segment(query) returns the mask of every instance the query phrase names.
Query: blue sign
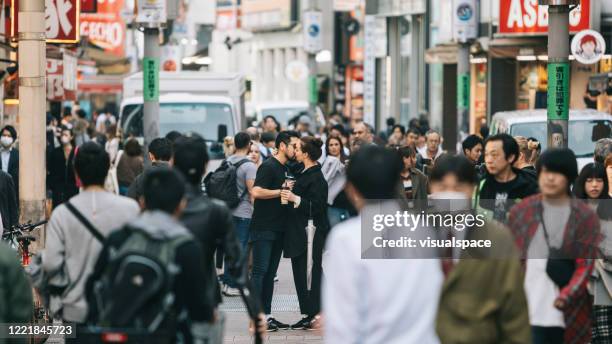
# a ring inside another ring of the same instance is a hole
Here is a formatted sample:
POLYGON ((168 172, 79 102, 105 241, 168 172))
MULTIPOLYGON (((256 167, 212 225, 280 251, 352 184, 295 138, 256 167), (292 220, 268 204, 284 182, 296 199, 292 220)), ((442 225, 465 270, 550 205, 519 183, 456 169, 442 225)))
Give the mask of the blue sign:
POLYGON ((315 37, 319 35, 320 31, 320 29, 318 25, 317 25, 314 24, 309 26, 308 32, 311 37, 315 37))
POLYGON ((473 16, 474 15, 474 11, 471 5, 469 4, 466 3, 459 5, 457 9, 457 17, 462 21, 466 21, 470 20, 473 16))

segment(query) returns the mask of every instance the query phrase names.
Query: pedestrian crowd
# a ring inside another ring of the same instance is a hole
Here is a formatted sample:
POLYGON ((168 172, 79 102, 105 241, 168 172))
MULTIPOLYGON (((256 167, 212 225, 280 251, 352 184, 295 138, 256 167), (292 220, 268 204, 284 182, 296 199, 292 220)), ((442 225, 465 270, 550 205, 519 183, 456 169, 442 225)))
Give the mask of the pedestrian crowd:
MULTIPOLYGON (((444 137, 424 119, 409 121, 408 128, 389 119, 386 130, 378 133, 364 121, 347 122, 340 115, 331 115, 325 127, 315 128, 309 118, 298 118, 289 131, 272 116, 265 116, 258 127, 250 127, 222 141, 225 160, 207 175, 208 143, 197 134, 172 132, 151 142, 146 152, 135 138, 118 138, 115 117, 107 111, 90 123, 81 109, 73 116, 68 110, 60 123, 52 117, 48 121, 48 186, 53 209, 46 232, 45 248, 29 269, 33 285, 45 300, 53 318, 83 326, 139 328, 180 343, 221 342, 223 328, 222 295, 254 301, 261 313, 252 314, 252 331, 320 330, 328 343, 612 343, 612 188, 612 138, 597 141, 594 160, 579 171, 575 154, 569 149, 544 149, 538 139, 504 134, 488 135, 487 129, 465 138, 457 155, 443 150, 444 137), (409 209, 416 203, 438 199, 467 201, 461 211, 481 214, 488 219, 484 231, 467 231, 471 239, 491 239, 505 259, 487 258, 482 251, 472 248, 435 259, 362 259, 361 218, 377 201, 387 200, 409 209), (302 319, 286 325, 271 309, 280 259, 289 258, 302 319), (144 153, 152 164, 145 166, 144 153)), ((15 164, 17 132, 8 125, 1 132, 0 211, 5 229, 16 223, 17 175, 15 164)), ((30 289, 11 294, 11 305, 31 301, 30 289)), ((0 313, 0 322, 23 322, 24 313, 0 313)), ((4 264, 5 249, 0 247, 0 266, 4 264)), ((11 274, 22 275, 14 265, 11 274)))

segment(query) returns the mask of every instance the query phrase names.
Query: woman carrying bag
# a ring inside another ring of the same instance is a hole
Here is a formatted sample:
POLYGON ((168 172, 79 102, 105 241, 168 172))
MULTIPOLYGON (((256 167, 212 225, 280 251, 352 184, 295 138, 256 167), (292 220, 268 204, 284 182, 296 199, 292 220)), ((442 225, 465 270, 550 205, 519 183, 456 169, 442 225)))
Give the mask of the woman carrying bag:
POLYGON ((304 169, 297 176, 296 183, 292 191, 284 189, 281 193, 281 198, 290 201, 290 213, 288 227, 285 237, 284 254, 286 258, 291 258, 293 274, 301 312, 304 317, 290 328, 295 329, 311 329, 314 325, 315 316, 320 312, 321 297, 322 257, 325 240, 329 231, 329 224, 327 215, 328 185, 321 171, 321 167, 317 162, 321 155, 322 140, 312 137, 303 137, 296 150, 296 160, 304 165, 304 169))

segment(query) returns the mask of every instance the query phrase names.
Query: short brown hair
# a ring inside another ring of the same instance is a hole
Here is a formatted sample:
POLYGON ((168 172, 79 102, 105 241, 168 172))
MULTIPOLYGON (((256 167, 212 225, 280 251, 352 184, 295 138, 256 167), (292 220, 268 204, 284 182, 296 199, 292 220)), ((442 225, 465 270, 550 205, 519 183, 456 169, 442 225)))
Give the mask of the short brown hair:
POLYGON ((612 153, 610 154, 608 154, 604 161, 604 167, 606 168, 611 165, 612 165, 612 153))
POLYGON ((301 148, 302 152, 307 153, 309 157, 312 161, 317 161, 321 157, 322 153, 322 149, 323 143, 321 139, 310 136, 305 137, 301 138, 302 145, 301 148))

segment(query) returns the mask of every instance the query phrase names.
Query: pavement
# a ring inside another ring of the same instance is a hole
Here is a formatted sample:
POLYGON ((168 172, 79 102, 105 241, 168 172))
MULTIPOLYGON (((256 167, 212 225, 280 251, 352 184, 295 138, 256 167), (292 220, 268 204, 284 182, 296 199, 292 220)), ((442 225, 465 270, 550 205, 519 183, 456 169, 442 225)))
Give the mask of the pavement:
MULTIPOLYGON (((302 318, 299 308, 296 292, 294 286, 290 260, 282 258, 278 272, 279 281, 275 283, 274 295, 272 305, 272 313, 276 319, 284 323, 293 324, 302 318)), ((226 318, 225 327, 224 343, 247 344, 255 343, 254 342, 248 331, 249 321, 244 305, 239 297, 224 297, 224 301, 220 308, 224 313, 226 318)), ((298 344, 318 344, 323 343, 322 337, 317 331, 297 330, 280 330, 276 332, 271 332, 264 338, 264 342, 275 343, 298 344)))

